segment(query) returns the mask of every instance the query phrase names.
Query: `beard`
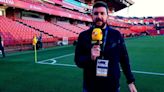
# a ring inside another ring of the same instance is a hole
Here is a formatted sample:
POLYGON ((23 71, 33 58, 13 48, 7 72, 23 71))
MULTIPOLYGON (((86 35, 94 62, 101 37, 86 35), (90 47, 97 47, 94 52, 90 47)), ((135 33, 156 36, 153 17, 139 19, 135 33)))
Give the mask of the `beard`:
POLYGON ((99 28, 103 29, 105 25, 104 21, 101 25, 99 25, 95 24, 96 29, 97 28, 99 28))
POLYGON ((104 21, 100 19, 96 19, 94 23, 93 23, 96 28, 100 28, 103 29, 106 24, 107 23, 103 22, 104 21))

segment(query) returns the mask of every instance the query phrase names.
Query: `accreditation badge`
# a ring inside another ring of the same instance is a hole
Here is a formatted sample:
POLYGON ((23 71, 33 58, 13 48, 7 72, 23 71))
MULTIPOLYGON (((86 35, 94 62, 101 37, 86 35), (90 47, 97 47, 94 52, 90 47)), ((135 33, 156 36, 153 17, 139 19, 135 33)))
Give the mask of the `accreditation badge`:
POLYGON ((99 59, 97 60, 96 71, 96 76, 103 77, 107 77, 108 73, 108 66, 109 60, 105 60, 99 59))

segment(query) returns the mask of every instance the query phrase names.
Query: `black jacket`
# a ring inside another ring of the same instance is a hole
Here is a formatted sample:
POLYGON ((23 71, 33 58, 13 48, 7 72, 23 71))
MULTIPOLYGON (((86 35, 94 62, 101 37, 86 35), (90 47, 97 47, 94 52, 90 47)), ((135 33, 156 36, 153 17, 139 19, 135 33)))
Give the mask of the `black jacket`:
MULTIPOLYGON (((91 36, 93 28, 91 28, 88 30, 84 31, 79 35, 77 45, 75 51, 75 62, 78 67, 83 68, 84 72, 83 70, 84 85, 83 85, 85 90, 87 90, 87 92, 116 92, 116 89, 118 89, 119 85, 120 71, 119 62, 125 75, 128 83, 134 82, 134 78, 131 72, 129 61, 129 59, 125 45, 124 40, 121 35, 119 31, 112 29, 108 27, 108 32, 107 39, 104 51, 104 52, 101 53, 104 55, 104 59, 105 59, 109 60, 108 77, 96 77, 96 61, 92 61, 91 58, 91 46, 92 48, 91 40, 91 36)), ((104 32, 103 33, 104 35, 104 32)))

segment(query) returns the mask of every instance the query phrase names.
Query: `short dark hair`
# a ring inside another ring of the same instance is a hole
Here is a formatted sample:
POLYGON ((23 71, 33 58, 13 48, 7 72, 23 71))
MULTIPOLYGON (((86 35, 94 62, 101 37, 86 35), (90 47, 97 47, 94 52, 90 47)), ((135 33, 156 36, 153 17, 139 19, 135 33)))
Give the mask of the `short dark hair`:
POLYGON ((109 8, 107 4, 108 3, 106 3, 102 1, 98 1, 94 3, 93 8, 93 9, 96 8, 101 7, 105 7, 107 11, 108 14, 108 10, 109 8))

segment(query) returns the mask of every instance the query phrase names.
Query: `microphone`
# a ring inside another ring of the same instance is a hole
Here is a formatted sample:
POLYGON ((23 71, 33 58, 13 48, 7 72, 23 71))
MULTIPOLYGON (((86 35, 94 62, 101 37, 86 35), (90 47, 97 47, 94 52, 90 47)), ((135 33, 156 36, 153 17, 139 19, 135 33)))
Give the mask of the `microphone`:
POLYGON ((99 28, 94 28, 92 32, 92 44, 98 45, 102 44, 102 40, 103 36, 102 30, 99 28))

